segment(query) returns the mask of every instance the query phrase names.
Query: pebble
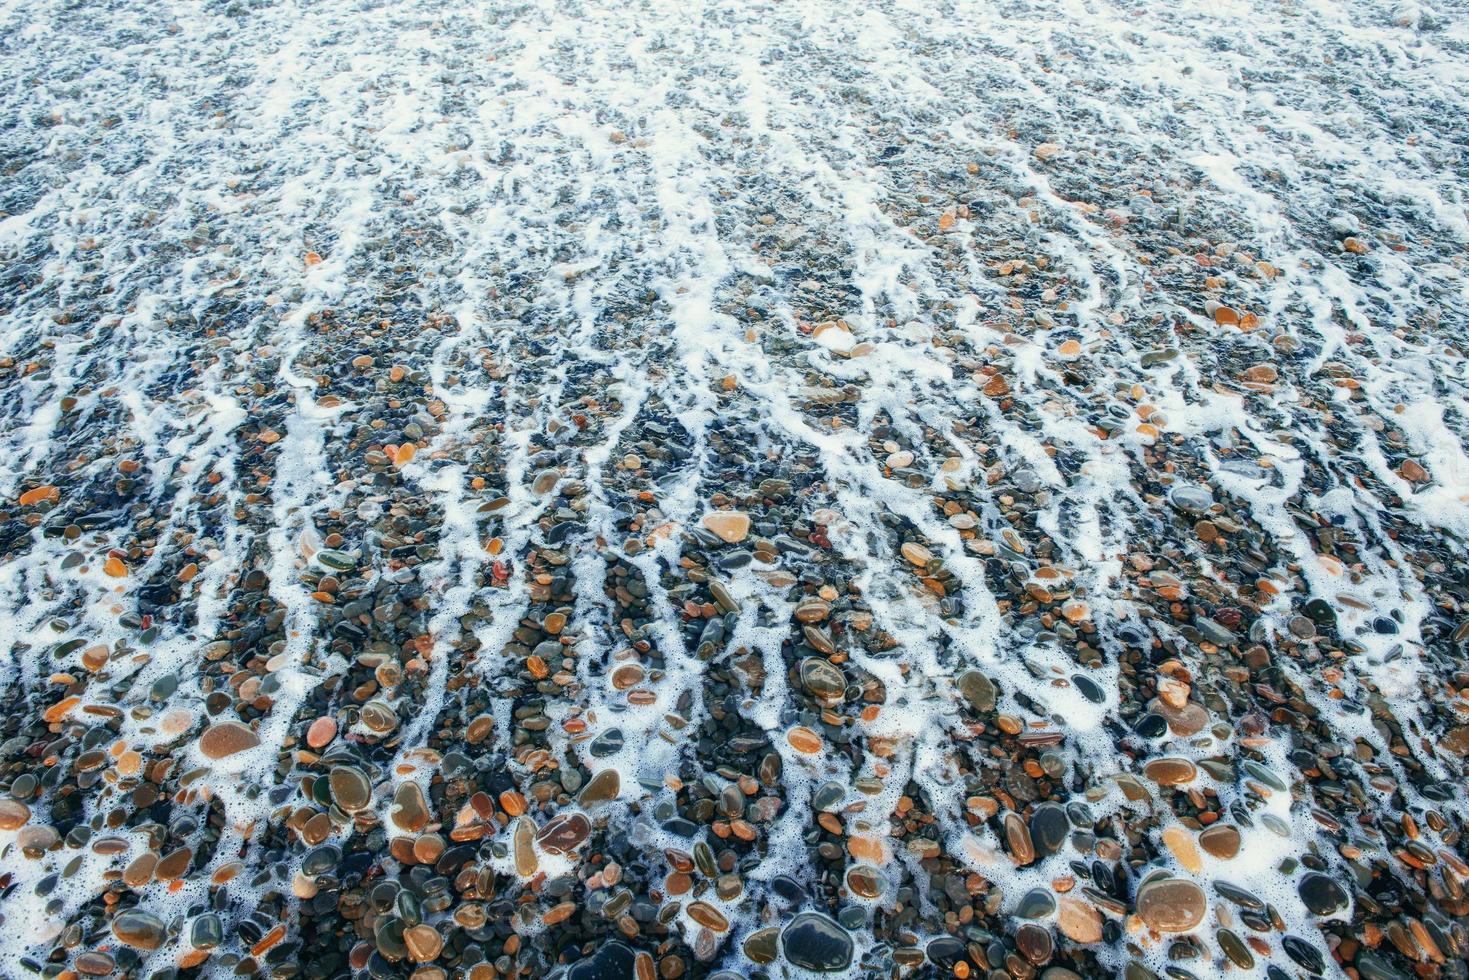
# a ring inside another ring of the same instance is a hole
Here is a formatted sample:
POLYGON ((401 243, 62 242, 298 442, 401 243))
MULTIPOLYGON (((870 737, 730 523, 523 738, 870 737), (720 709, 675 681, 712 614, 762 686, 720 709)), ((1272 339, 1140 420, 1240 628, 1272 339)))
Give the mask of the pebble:
POLYGON ((849 933, 829 917, 821 913, 808 911, 796 915, 780 933, 781 949, 786 959, 794 966, 815 972, 840 972, 850 967, 854 952, 854 943, 849 933))
POLYGON ((706 515, 703 520, 704 527, 727 543, 738 543, 744 540, 749 534, 751 523, 749 516, 743 512, 733 511, 715 511, 706 515))
POLYGON ((1177 878, 1160 878, 1145 882, 1137 891, 1135 905, 1138 916, 1149 927, 1163 933, 1186 932, 1201 924, 1207 908, 1207 901, 1203 891, 1193 882, 1177 878))
POLYGON ((210 759, 220 759, 252 749, 260 744, 259 738, 253 730, 238 722, 226 721, 212 725, 204 731, 199 740, 200 752, 210 759))
POLYGON ((118 940, 136 949, 151 950, 159 948, 166 940, 166 927, 164 922, 153 914, 137 909, 130 909, 121 912, 113 917, 111 925, 112 931, 118 940))

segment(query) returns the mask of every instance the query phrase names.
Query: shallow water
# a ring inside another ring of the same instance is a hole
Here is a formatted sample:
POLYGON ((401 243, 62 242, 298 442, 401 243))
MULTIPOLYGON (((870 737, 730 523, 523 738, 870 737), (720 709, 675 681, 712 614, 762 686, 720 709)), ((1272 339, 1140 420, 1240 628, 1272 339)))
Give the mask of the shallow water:
POLYGON ((840 976, 1252 974, 1465 977, 1469 591, 1469 196, 1469 9, 1462 3, 569 3, 90 3, 0 1, 0 622, 0 975, 541 976, 803 976, 802 963, 840 976))

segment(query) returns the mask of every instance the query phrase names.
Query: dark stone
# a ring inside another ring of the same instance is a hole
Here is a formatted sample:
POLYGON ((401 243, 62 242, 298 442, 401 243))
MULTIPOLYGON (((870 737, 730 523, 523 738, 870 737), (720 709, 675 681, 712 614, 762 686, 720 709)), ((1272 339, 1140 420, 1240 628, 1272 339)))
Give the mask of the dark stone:
POLYGON ((623 943, 614 941, 602 944, 592 957, 580 961, 571 966, 566 975, 567 980, 629 980, 633 975, 635 959, 635 952, 623 943))
POLYGON ((1303 902, 1314 914, 1327 916, 1347 907, 1349 900, 1348 893, 1336 880, 1317 872, 1308 872, 1298 884, 1298 892, 1303 902))
POLYGON ((796 966, 817 972, 834 972, 844 970, 851 964, 854 948, 851 936, 831 918, 819 912, 803 912, 795 917, 781 933, 781 945, 786 959, 796 966))

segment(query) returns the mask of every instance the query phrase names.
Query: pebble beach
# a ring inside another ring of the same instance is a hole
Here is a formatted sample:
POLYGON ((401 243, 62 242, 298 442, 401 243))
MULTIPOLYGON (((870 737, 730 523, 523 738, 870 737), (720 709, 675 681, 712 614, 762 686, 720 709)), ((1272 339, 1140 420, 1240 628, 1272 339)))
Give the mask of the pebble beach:
POLYGON ((0 0, 0 979, 750 980, 1469 979, 1469 7, 1461 0, 1056 0, 470 0, 0 0))

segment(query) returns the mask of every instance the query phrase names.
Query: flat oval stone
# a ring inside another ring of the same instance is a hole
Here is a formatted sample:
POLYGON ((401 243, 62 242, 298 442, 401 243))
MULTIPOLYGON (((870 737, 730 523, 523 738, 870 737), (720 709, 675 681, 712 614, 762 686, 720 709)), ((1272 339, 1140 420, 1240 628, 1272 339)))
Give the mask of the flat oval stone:
POLYGON ((329 785, 333 802, 344 811, 352 813, 365 809, 370 801, 372 786, 364 773, 352 766, 336 766, 329 773, 329 785))
POLYGON ((1036 887, 1029 890, 1021 898, 1013 912, 1016 917, 1027 919, 1038 919, 1047 917, 1057 909, 1056 900, 1049 889, 1036 887))
POLYGON ((588 958, 580 960, 571 966, 566 973, 567 980, 629 980, 634 974, 635 954, 632 949, 620 942, 615 941, 600 944, 595 954, 588 958))
POLYGON ((1204 851, 1217 858, 1227 860, 1234 858, 1239 852, 1242 839, 1237 828, 1229 824, 1214 824, 1202 831, 1197 840, 1204 851))
POLYGON ((834 920, 822 913, 808 911, 798 914, 781 932, 781 946, 786 959, 796 966, 816 972, 834 972, 846 970, 851 964, 854 951, 854 944, 850 934, 834 920))
POLYGON ((1144 767, 1144 775, 1156 784, 1162 786, 1182 785, 1191 782, 1197 775, 1197 767, 1189 760, 1176 757, 1165 757, 1149 761, 1144 767))
POLYGON ((616 799, 620 791, 620 775, 616 770, 608 768, 597 773, 586 783, 578 797, 578 805, 587 808, 616 799))
POLYGON ((799 671, 803 687, 814 696, 823 702, 829 704, 840 703, 844 698, 846 686, 846 679, 841 670, 825 660, 815 657, 807 657, 801 663, 799 671))
POLYGON ((849 889, 861 898, 876 899, 886 890, 888 883, 887 876, 879 869, 870 865, 860 864, 852 867, 847 871, 846 882, 849 889))
POLYGON ((1347 907, 1349 903, 1349 895, 1336 880, 1318 872, 1308 872, 1298 884, 1298 893, 1306 907, 1316 915, 1329 916, 1347 907))
POLYGON ((689 916, 701 925, 715 932, 724 932, 728 930, 729 923, 726 917, 710 904, 699 899, 690 903, 687 909, 689 916))
POLYGON ((1207 906, 1207 899, 1202 889, 1194 882, 1178 878, 1161 878, 1146 882, 1137 891, 1135 906, 1138 916, 1150 927, 1160 932, 1172 933, 1189 931, 1202 922, 1207 906))
POLYGON ((736 511, 715 511, 705 515, 702 523, 705 528, 727 543, 737 543, 745 539, 749 533, 751 522, 747 514, 736 511))
POLYGON ((1055 803, 1043 803, 1032 812, 1029 826, 1030 834, 1037 854, 1043 857, 1058 852, 1065 843, 1070 830, 1070 823, 1063 808, 1055 803))
POLYGON ((400 829, 413 833, 421 832, 429 822, 428 806, 421 789, 415 782, 405 782, 395 791, 392 805, 389 812, 390 819, 400 829))
POLYGON ((1033 922, 1028 922, 1021 925, 1016 932, 1015 939, 1017 947, 1023 956, 1034 965, 1042 965, 1050 959, 1054 951, 1054 941, 1049 930, 1033 922))
POLYGON ((781 931, 775 927, 769 927, 752 932, 743 942, 742 949, 745 955, 753 962, 760 964, 772 963, 778 956, 777 946, 781 931))
POLYGON ((992 680, 978 670, 969 670, 960 675, 956 683, 961 694, 976 711, 987 712, 994 710, 996 704, 997 690, 992 680))
POLYGON ((1028 828, 1018 814, 1010 812, 1004 816, 1003 824, 1010 853, 1018 865, 1027 865, 1035 859, 1035 849, 1028 828))
POLYGON ((138 949, 151 950, 159 948, 166 938, 166 927, 164 922, 153 914, 137 909, 130 909, 116 915, 112 922, 112 931, 119 941, 138 949))
POLYGON ((306 739, 308 746, 314 749, 321 749, 331 742, 335 738, 338 727, 335 719, 329 716, 322 716, 312 722, 307 732, 306 739))
POLYGON ((590 823, 584 815, 575 812, 557 815, 536 835, 536 841, 542 849, 554 854, 568 854, 582 843, 590 834, 591 828, 590 823))
POLYGON ((245 725, 234 721, 225 721, 213 725, 204 731, 199 740, 200 751, 209 759, 221 759, 253 748, 261 744, 255 732, 245 725))
POLYGON ((1085 944, 1099 942, 1102 938, 1102 918, 1100 912, 1092 905, 1079 899, 1063 895, 1059 900, 1058 927, 1062 933, 1074 942, 1085 944))

